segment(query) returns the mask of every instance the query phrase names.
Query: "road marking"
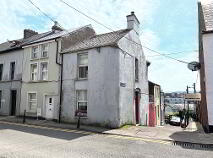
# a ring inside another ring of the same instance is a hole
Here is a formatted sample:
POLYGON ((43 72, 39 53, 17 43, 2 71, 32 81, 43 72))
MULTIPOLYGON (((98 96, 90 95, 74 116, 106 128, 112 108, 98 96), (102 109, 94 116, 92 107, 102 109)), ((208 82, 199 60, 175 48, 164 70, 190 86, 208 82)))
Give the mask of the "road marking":
MULTIPOLYGON (((44 129, 59 131, 78 134, 89 135, 98 134, 94 132, 85 131, 81 130, 67 129, 60 128, 48 127, 37 125, 33 125, 17 123, 1 121, 0 119, 0 123, 4 124, 15 125, 20 126, 33 128, 44 129)), ((138 140, 146 142, 150 142, 163 144, 167 145, 172 143, 169 141, 159 140, 144 138, 135 137, 127 136, 117 135, 113 134, 109 134, 108 136, 108 133, 106 137, 109 138, 123 139, 128 140, 138 140)))
POLYGON ((146 142, 150 142, 163 144, 167 145, 172 143, 171 142, 162 140, 149 139, 143 138, 134 137, 128 136, 113 135, 109 135, 105 137, 112 138, 120 139, 133 140, 138 140, 146 142))
POLYGON ((66 129, 60 128, 48 127, 36 125, 32 125, 26 124, 16 123, 8 122, 0 121, 0 123, 4 124, 15 125, 20 126, 33 128, 44 129, 59 131, 72 133, 79 134, 88 135, 97 134, 93 132, 91 132, 80 130, 66 129))

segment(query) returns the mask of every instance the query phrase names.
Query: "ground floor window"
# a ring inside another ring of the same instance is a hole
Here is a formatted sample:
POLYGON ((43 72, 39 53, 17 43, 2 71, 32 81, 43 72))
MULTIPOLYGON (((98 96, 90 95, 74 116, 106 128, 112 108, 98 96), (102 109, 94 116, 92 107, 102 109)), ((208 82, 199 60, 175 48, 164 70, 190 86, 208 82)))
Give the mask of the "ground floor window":
POLYGON ((87 90, 78 90, 76 91, 77 97, 77 110, 81 112, 82 113, 86 113, 87 115, 87 90))
POLYGON ((36 112, 37 106, 37 94, 35 93, 28 93, 28 105, 29 111, 34 112, 36 112))

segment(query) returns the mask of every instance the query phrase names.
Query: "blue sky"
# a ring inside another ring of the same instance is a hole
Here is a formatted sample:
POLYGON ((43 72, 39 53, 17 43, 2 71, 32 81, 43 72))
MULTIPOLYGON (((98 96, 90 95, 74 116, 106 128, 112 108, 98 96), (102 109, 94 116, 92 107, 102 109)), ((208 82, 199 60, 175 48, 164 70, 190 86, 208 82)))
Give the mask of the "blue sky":
MULTIPOLYGON (((109 0, 105 1, 101 0, 63 0, 81 10, 85 13, 115 30, 119 29, 126 28, 126 15, 130 14, 131 11, 135 11, 135 13, 141 23, 141 32, 140 37, 143 45, 147 46, 162 53, 184 52, 184 53, 170 55, 173 57, 190 62, 191 61, 198 61, 198 53, 193 50, 198 50, 198 39, 197 4, 197 0, 186 0, 184 1, 176 0, 109 0)), ((53 24, 50 20, 45 17, 26 0, 1 0, 0 20, 5 22, 0 24, 1 35, 0 42, 13 39, 22 38, 23 34, 23 29, 28 28, 33 29, 39 32, 44 32, 49 30, 53 24)), ((197 80, 197 87, 199 90, 199 74, 197 79, 197 72, 192 72, 187 69, 187 65, 161 56, 150 57, 157 54, 144 49, 144 52, 147 59, 151 62, 151 66, 149 68, 149 79, 161 85, 164 91, 176 91, 185 90, 187 85, 191 85, 197 80)), ((67 29, 84 25, 91 24, 98 33, 110 32, 105 28, 104 28, 69 8, 58 0, 31 0, 46 13, 67 29)))

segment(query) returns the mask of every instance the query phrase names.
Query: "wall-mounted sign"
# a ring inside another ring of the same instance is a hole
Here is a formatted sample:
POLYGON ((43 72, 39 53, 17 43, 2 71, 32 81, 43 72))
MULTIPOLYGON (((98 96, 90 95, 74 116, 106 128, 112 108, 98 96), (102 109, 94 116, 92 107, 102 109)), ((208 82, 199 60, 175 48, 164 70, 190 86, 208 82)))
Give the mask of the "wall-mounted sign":
POLYGON ((201 94, 199 93, 189 93, 191 94, 186 94, 184 95, 184 99, 190 101, 200 101, 201 99, 201 94))
POLYGON ((190 62, 188 65, 188 69, 193 70, 191 71, 196 71, 200 69, 201 66, 199 62, 193 61, 194 62, 190 62))
POLYGON ((122 87, 126 87, 126 83, 124 83, 120 82, 120 86, 122 87))

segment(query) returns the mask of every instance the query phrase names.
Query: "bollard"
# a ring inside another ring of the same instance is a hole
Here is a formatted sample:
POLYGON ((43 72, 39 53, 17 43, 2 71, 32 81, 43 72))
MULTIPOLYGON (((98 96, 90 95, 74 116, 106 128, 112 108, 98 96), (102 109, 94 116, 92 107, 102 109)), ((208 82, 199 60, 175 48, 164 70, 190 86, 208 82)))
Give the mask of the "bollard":
POLYGON ((80 114, 78 118, 77 128, 80 128, 80 114))
POLYGON ((25 123, 26 111, 27 110, 24 110, 23 123, 24 124, 25 123))

